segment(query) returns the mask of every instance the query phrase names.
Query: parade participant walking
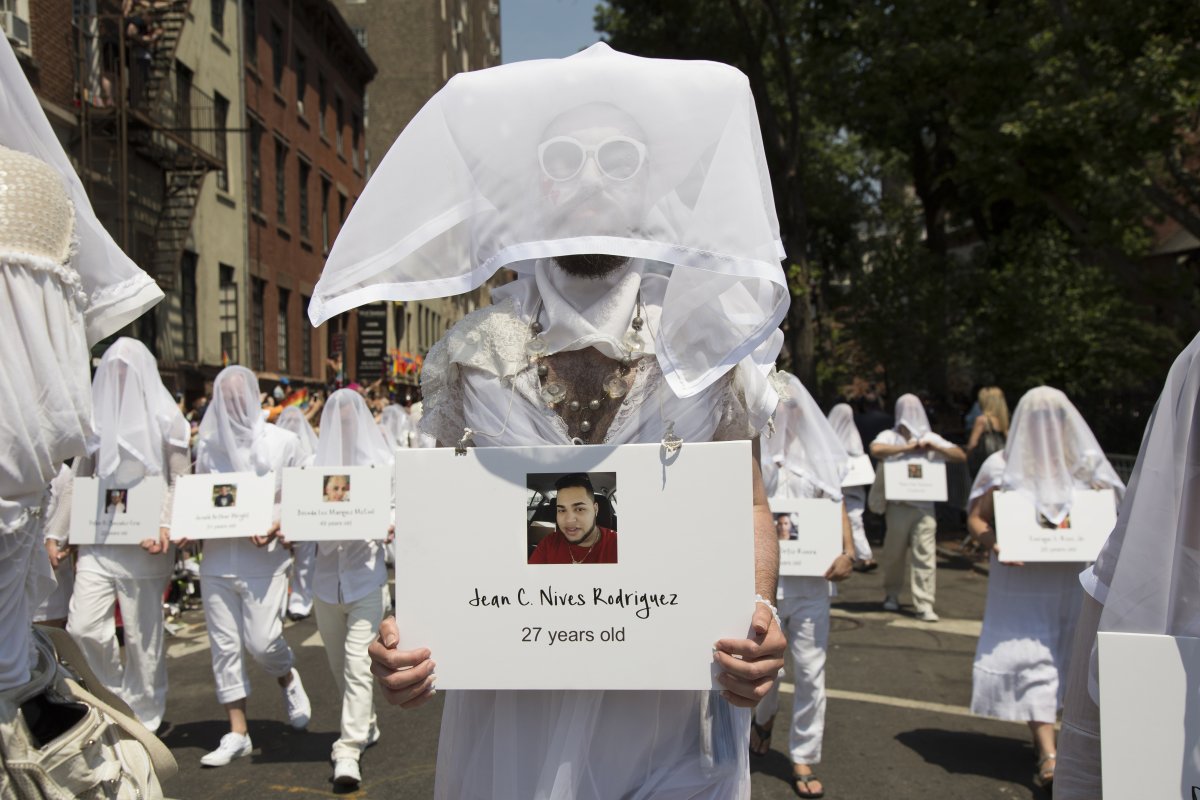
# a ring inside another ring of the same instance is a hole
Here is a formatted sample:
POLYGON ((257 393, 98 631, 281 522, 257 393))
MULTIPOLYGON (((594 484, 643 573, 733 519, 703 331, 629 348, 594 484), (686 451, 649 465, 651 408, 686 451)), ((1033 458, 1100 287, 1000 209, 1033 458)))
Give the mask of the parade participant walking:
MULTIPOLYGON (((836 557, 823 577, 781 576, 778 582, 779 612, 791 652, 794 675, 794 694, 789 743, 794 789, 801 798, 823 798, 825 787, 812 768, 821 761, 826 703, 825 668, 830 622, 831 582, 841 582, 852 575, 854 545, 849 520, 843 508, 842 517, 843 552, 836 557)), ((775 431, 762 448, 764 483, 772 500, 786 498, 826 498, 842 503, 842 480, 848 468, 848 455, 839 437, 805 387, 796 377, 779 373, 785 381, 775 419, 775 431)), ((778 704, 778 679, 769 693, 754 711, 750 745, 752 755, 767 754, 778 704)), ((803 540, 806 532, 802 521, 796 538, 803 540)))
MULTIPOLYGON (((287 616, 294 621, 306 618, 312 613, 313 604, 312 593, 313 572, 316 555, 316 542, 297 542, 292 545, 292 567, 287 606, 287 616)), ((318 441, 317 435, 300 407, 289 406, 281 412, 275 423, 280 428, 294 433, 300 441, 301 455, 301 466, 308 466, 314 463, 318 441)))
MULTIPOLYGON (((316 617, 330 667, 342 696, 339 738, 332 744, 333 784, 343 787, 355 787, 361 782, 360 757, 363 751, 380 739, 374 709, 374 683, 368 650, 389 604, 384 550, 387 544, 381 540, 318 542, 315 579, 316 617)), ((321 433, 315 460, 317 466, 372 466, 389 470, 394 457, 361 395, 350 389, 335 391, 326 402, 320 423, 321 433)))
POLYGON ((301 465, 303 454, 298 436, 265 422, 260 405, 258 380, 252 371, 238 365, 223 368, 214 380, 212 400, 199 429, 196 459, 196 473, 253 472, 262 475, 274 471, 276 488, 275 522, 269 530, 242 538, 206 540, 200 569, 204 590, 204 611, 209 634, 217 696, 226 709, 231 731, 223 736, 217 749, 200 758, 203 766, 224 766, 235 758, 250 754, 252 747, 246 723, 246 700, 251 690, 243 658, 244 648, 281 687, 290 725, 296 730, 305 729, 312 711, 294 662, 293 652, 282 635, 282 616, 288 583, 289 552, 279 541, 279 498, 283 468, 301 465))
POLYGON ((382 412, 378 423, 388 446, 394 450, 400 448, 408 448, 413 446, 413 440, 417 434, 407 410, 399 404, 392 404, 385 407, 382 412))
MULTIPOLYGON (((422 373, 424 405, 420 428, 445 444, 492 446, 701 442, 752 437, 764 427, 779 398, 764 374, 782 344, 777 328, 788 301, 777 228, 752 99, 744 76, 723 64, 632 58, 599 44, 569 59, 523 62, 458 76, 431 100, 393 145, 345 223, 309 308, 314 323, 362 302, 469 291, 506 266, 524 277, 493 292, 493 304, 465 318, 427 354, 422 373)), ((451 692, 446 701, 439 744, 436 797, 570 797, 579 800, 650 795, 728 800, 749 797, 748 708, 763 697, 778 671, 785 642, 767 604, 746 598, 750 638, 718 641, 714 656, 725 692, 487 691, 451 692)), ((370 651, 389 702, 411 707, 427 701, 434 689, 430 651, 404 649, 394 620, 385 620, 370 651)), ((762 598, 774 597, 778 547, 755 456, 752 464, 757 590, 762 598)))
MULTIPOLYGON (((918 620, 935 622, 939 619, 934 609, 936 589, 936 521, 933 502, 923 501, 898 501, 888 500, 885 513, 887 532, 884 543, 883 563, 885 598, 883 604, 884 610, 897 611, 904 578, 906 557, 911 553, 910 580, 913 603, 918 620)), ((900 459, 923 453, 951 463, 965 463, 965 455, 960 448, 932 431, 923 404, 914 394, 904 394, 895 404, 894 427, 878 434, 870 446, 870 455, 881 461, 900 459)))
POLYGON ((1059 526, 1069 517, 1073 489, 1113 488, 1120 494, 1125 487, 1105 457, 1096 438, 1076 408, 1061 391, 1045 386, 1027 391, 1016 407, 1006 448, 985 460, 969 496, 968 530, 978 545, 991 555, 986 609, 973 667, 972 711, 981 715, 1029 723, 1037 757, 1035 783, 1045 786, 1054 780, 1056 752, 1054 725, 1061 707, 1072 637, 1081 597, 1077 579, 1082 563, 1024 564, 1008 561, 996 543, 994 501, 995 491, 1023 492, 1050 525, 1059 526))
MULTIPOLYGON (((877 568, 863 522, 863 516, 866 504, 867 486, 863 485, 842 487, 843 498, 850 523, 853 539, 855 564, 854 569, 861 572, 870 572, 877 568)), ((830 411, 828 418, 830 425, 838 436, 850 459, 864 455, 863 442, 854 420, 853 410, 848 403, 837 403, 830 411)))

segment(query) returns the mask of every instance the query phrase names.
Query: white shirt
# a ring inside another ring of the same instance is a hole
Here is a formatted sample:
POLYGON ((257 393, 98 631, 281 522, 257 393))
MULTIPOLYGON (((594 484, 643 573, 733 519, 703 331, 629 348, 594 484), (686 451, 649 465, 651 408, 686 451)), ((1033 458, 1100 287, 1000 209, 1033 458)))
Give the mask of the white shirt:
POLYGON ((384 553, 385 543, 372 541, 323 541, 318 543, 313 588, 315 596, 323 602, 331 604, 347 604, 355 602, 376 591, 388 581, 384 553))

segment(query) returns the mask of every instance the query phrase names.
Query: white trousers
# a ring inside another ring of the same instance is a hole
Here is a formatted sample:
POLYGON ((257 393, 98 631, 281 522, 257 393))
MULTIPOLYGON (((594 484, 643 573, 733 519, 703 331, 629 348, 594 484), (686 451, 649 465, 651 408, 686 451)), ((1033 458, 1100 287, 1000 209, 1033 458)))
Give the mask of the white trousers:
POLYGON ((863 521, 863 516, 866 500, 866 486, 855 486, 843 488, 843 498, 851 526, 855 558, 864 561, 872 560, 873 554, 867 538, 863 521))
POLYGON ((205 576, 202 583, 204 611, 209 634, 213 671, 219 701, 224 705, 250 696, 250 685, 243 659, 243 646, 268 675, 277 678, 287 675, 293 665, 293 653, 282 633, 282 615, 288 587, 288 575, 284 573, 272 577, 248 578, 205 576))
POLYGON ((332 746, 332 759, 351 758, 357 760, 367 743, 370 732, 376 725, 373 695, 374 682, 367 650, 382 621, 387 600, 386 584, 353 603, 341 604, 324 603, 318 596, 315 600, 315 615, 334 680, 342 694, 342 706, 339 738, 332 746))
POLYGON ((889 502, 886 508, 886 532, 882 560, 885 593, 898 599, 904 583, 906 558, 911 548, 910 587, 914 606, 917 612, 933 609, 936 590, 936 520, 933 514, 908 504, 889 502))
POLYGON ((292 545, 293 565, 287 609, 289 613, 307 617, 313 610, 313 579, 317 549, 317 542, 299 542, 292 545))
MULTIPOLYGON (((779 599, 779 612, 793 662, 794 686, 792 721, 789 737, 789 750, 793 764, 814 765, 821 761, 826 702, 825 681, 826 652, 830 626, 830 600, 828 582, 822 578, 790 578, 813 584, 800 595, 779 599)), ((779 706, 778 695, 779 679, 755 709, 755 720, 762 726, 775 716, 779 706)))
POLYGON ((165 642, 162 602, 166 579, 162 576, 146 578, 117 577, 90 570, 77 572, 70 602, 67 630, 75 639, 87 661, 103 684, 127 702, 137 717, 149 730, 154 731, 161 725, 165 711, 167 688, 167 674, 164 650, 165 642), (119 604, 124 628, 125 660, 123 665, 116 636, 114 613, 114 604, 119 604))

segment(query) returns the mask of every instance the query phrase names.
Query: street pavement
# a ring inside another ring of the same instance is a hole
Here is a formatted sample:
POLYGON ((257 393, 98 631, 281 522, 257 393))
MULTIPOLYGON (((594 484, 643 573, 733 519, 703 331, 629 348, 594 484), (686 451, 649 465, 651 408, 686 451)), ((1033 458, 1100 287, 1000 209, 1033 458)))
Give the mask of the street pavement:
MULTIPOLYGON (((882 582, 878 572, 855 576, 840 587, 834 606, 827 672, 829 695, 823 761, 816 770, 825 782, 827 798, 887 798, 891 800, 921 800, 949 798, 1042 798, 1041 791, 1033 787, 1034 755, 1026 725, 973 717, 969 712, 972 661, 984 605, 987 576, 943 561, 938 572, 938 623, 921 623, 904 610, 899 614, 881 612, 882 582)), ((199 759, 227 730, 223 711, 215 699, 202 611, 193 609, 183 616, 184 627, 168 643, 169 694, 165 740, 179 762, 180 774, 165 785, 167 796, 181 800, 333 797, 339 794, 359 798, 431 798, 442 698, 414 711, 400 711, 378 701, 382 740, 362 756, 363 785, 356 792, 338 793, 332 785, 328 751, 337 736, 340 702, 313 618, 286 624, 285 635, 297 653, 297 664, 314 707, 307 733, 289 729, 279 688, 255 666, 251 666, 252 695, 247 703, 254 754, 219 769, 201 768, 199 759)), ((775 800, 796 797, 788 781, 787 731, 791 698, 789 673, 769 755, 752 760, 754 799, 775 800)))

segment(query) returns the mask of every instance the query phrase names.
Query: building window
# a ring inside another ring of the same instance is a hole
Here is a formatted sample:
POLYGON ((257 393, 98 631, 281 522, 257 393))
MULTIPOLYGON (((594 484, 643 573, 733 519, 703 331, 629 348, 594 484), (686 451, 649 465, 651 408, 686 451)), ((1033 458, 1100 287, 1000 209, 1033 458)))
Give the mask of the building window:
POLYGON ((306 113, 304 103, 307 86, 307 65, 305 55, 298 50, 295 53, 295 60, 294 65, 296 76, 296 97, 297 113, 300 117, 304 117, 306 113))
POLYGON ((262 170, 262 142, 264 130, 257 122, 251 120, 249 141, 250 153, 250 195, 251 207, 255 210, 261 212, 263 207, 262 170))
POLYGON ((265 280, 251 277, 252 305, 250 322, 251 352, 251 368, 260 371, 265 369, 265 334, 264 325, 265 303, 265 280))
POLYGON ((193 71, 177 59, 175 63, 175 126, 179 135, 184 138, 190 140, 192 135, 193 124, 192 117, 192 107, 193 71))
POLYGON ((358 170, 360 166, 359 152, 359 148, 361 133, 361 121, 358 115, 356 114, 352 116, 352 126, 351 131, 352 135, 351 148, 351 155, 352 165, 355 170, 358 170))
POLYGON ((323 253, 328 254, 330 249, 331 242, 330 229, 330 214, 329 203, 331 186, 330 181, 323 177, 321 179, 321 221, 322 243, 323 253))
POLYGON ((181 285, 182 353, 184 361, 194 363, 198 362, 197 293, 197 267, 198 257, 196 253, 185 250, 181 261, 181 285))
POLYGON ((344 137, 343 133, 344 119, 344 107, 342 98, 339 96, 335 98, 335 136, 336 152, 340 155, 344 155, 344 137))
POLYGON ((278 358, 278 370, 282 373, 289 371, 289 319, 290 291, 280 288, 278 294, 277 338, 278 358))
POLYGON ((347 196, 339 192, 338 200, 339 202, 338 214, 339 224, 339 231, 344 224, 347 212, 348 200, 347 196))
POLYGON ((222 191, 228 191, 228 169, 227 128, 230 105, 228 99, 214 91, 215 153, 226 167, 217 173, 217 186, 222 191))
POLYGON ((326 109, 327 111, 327 86, 324 74, 319 73, 317 81, 318 95, 318 130, 322 137, 327 136, 326 109))
POLYGON ((241 363, 238 345, 239 322, 238 305, 238 291, 234 267, 226 264, 219 264, 219 310, 222 365, 241 363))
POLYGON ((368 33, 366 28, 362 27, 354 27, 352 30, 360 46, 365 50, 368 46, 368 33))
POLYGON ((225 12, 225 8, 226 0, 211 0, 210 5, 210 18, 213 31, 220 36, 224 36, 225 12))
POLYGON ((245 60, 253 66, 257 67, 257 23, 256 0, 243 0, 243 20, 244 40, 245 60))
POLYGON ((286 164, 288 148, 281 140, 275 139, 275 182, 277 221, 282 226, 287 226, 286 189, 286 164))
POLYGON ((283 30, 277 23, 271 22, 271 31, 272 71, 274 89, 278 91, 282 90, 285 62, 284 35, 283 30))
POLYGON ((311 173, 311 166, 302 159, 299 159, 298 193, 299 199, 299 230, 301 237, 305 239, 309 238, 309 185, 311 173))
POLYGON ((301 294, 302 315, 301 326, 301 373, 308 375, 318 375, 317 371, 313 364, 313 335, 308 320, 310 297, 301 294))

